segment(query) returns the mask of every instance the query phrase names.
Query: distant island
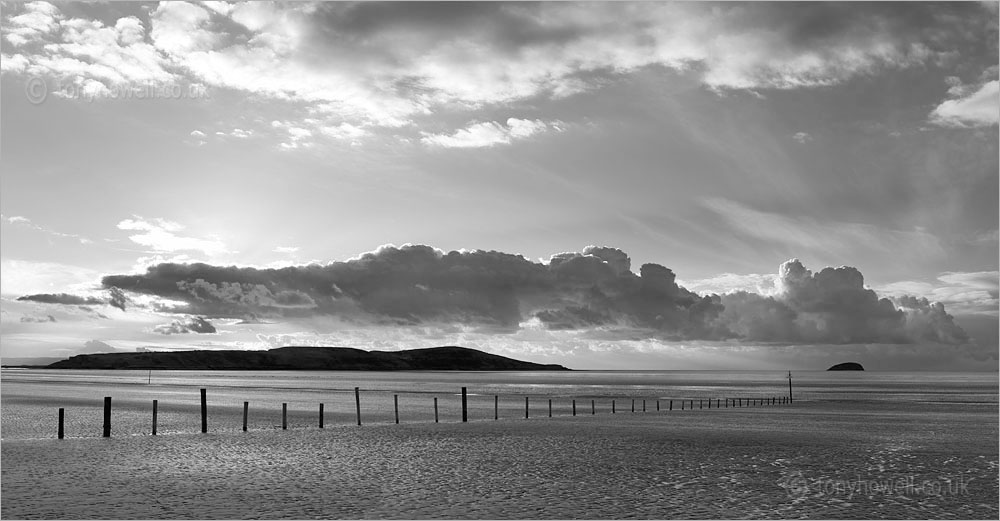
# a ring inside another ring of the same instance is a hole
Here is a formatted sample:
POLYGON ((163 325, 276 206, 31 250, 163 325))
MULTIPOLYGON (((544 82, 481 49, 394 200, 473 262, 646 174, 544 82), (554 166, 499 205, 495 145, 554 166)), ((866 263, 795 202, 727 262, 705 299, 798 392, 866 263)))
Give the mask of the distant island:
POLYGON ((829 368, 828 371, 864 371, 863 367, 860 363, 852 362, 847 362, 843 363, 837 364, 829 368))
POLYGON ((289 346, 262 351, 206 350, 124 353, 86 354, 79 355, 45 366, 51 369, 108 369, 209 370, 314 370, 359 371, 449 370, 466 371, 568 371, 566 367, 554 364, 540 364, 513 359, 463 347, 452 346, 396 351, 366 351, 354 348, 289 346))

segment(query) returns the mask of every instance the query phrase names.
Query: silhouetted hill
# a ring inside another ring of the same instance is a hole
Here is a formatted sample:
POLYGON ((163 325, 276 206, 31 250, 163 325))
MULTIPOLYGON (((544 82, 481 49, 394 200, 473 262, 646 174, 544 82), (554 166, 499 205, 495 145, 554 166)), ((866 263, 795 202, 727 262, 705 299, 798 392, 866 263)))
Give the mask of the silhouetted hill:
POLYGON ((339 347, 307 347, 291 346, 262 351, 234 351, 212 350, 94 354, 78 355, 47 366, 53 369, 180 369, 203 370, 333 370, 384 371, 407 370, 525 371, 569 370, 563 366, 552 364, 539 364, 517 360, 462 347, 450 346, 389 352, 383 351, 365 351, 358 349, 339 347))
POLYGON ((844 363, 837 364, 829 368, 828 371, 863 371, 864 369, 862 365, 858 363, 854 362, 846 362, 844 363))

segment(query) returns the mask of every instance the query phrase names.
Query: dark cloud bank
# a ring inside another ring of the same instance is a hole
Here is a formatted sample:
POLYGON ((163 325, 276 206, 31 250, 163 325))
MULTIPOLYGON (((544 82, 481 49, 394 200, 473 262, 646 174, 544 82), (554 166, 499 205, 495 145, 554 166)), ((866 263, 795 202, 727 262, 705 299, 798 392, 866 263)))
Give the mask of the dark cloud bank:
MULTIPOLYGON (((589 246, 581 252, 557 254, 547 263, 529 261, 521 256, 492 251, 443 252, 427 246, 409 245, 383 248, 345 262, 274 269, 264 269, 166 263, 150 267, 144 275, 109 275, 102 280, 104 286, 184 302, 182 307, 160 310, 222 318, 280 318, 330 316, 349 321, 380 324, 463 323, 494 331, 513 331, 532 317, 551 330, 599 329, 626 338, 661 338, 669 340, 744 340, 760 342, 847 343, 927 343, 964 344, 970 339, 940 304, 910 296, 890 301, 865 288, 862 274, 852 267, 826 268, 814 274, 795 259, 780 265, 777 293, 773 297, 744 292, 721 295, 699 295, 677 285, 673 271, 659 264, 644 264, 633 274, 629 257, 619 249, 589 246)), ((206 332, 208 325, 189 321, 163 326, 163 332, 206 332)))

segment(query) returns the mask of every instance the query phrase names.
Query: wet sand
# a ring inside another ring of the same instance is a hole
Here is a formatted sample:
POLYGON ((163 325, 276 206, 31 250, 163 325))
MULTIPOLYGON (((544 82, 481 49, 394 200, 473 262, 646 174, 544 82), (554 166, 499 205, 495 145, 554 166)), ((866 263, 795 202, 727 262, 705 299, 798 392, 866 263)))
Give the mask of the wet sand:
POLYGON ((4 518, 171 518, 947 518, 996 518, 998 514, 997 413, 996 406, 937 404, 906 409, 845 402, 805 402, 786 407, 605 414, 459 423, 414 423, 355 426, 340 424, 321 430, 313 426, 240 432, 190 433, 66 439, 3 439, 0 515, 4 518))

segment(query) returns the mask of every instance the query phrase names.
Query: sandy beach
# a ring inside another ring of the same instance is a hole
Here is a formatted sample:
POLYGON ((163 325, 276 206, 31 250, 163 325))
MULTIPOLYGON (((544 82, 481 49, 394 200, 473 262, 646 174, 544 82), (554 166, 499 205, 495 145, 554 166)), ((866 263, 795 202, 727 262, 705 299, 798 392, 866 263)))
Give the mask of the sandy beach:
POLYGON ((774 408, 624 414, 454 423, 314 427, 230 433, 119 436, 110 438, 3 440, 2 450, 2 515, 5 519, 26 518, 622 518, 996 518, 998 511, 997 408, 979 406, 975 415, 959 407, 937 405, 923 411, 859 410, 850 404, 814 402, 774 408))

